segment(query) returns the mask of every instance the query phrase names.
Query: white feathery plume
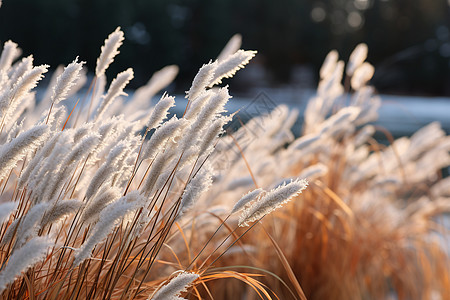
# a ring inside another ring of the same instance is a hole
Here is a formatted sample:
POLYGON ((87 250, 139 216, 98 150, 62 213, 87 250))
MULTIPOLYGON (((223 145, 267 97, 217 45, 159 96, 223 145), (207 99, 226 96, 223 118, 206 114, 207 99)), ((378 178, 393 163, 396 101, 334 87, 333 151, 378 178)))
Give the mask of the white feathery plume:
POLYGON ((0 71, 7 71, 11 66, 13 61, 19 56, 20 56, 21 51, 18 47, 18 45, 10 40, 9 40, 4 43, 4 46, 2 52, 0 56, 0 71))
POLYGON ((302 171, 299 175, 300 178, 305 178, 309 181, 311 181, 319 177, 326 175, 328 172, 328 167, 325 165, 321 163, 317 163, 317 164, 312 165, 302 170, 302 171))
POLYGON ((74 128, 73 140, 73 144, 75 144, 79 143, 79 141, 89 133, 92 131, 92 123, 86 123, 81 126, 75 129, 74 128))
POLYGON ((62 164, 64 166, 68 166, 75 162, 80 160, 88 154, 98 143, 101 138, 98 133, 87 133, 87 132, 80 136, 83 137, 79 140, 74 137, 74 142, 75 144, 75 139, 78 143, 73 146, 75 146, 72 150, 66 157, 62 164))
POLYGON ((226 190, 230 191, 245 187, 253 186, 254 184, 253 178, 249 175, 247 176, 242 176, 234 179, 229 182, 226 187, 226 190))
POLYGON ((37 82, 43 78, 42 74, 48 71, 48 65, 40 65, 42 66, 37 66, 25 72, 23 76, 20 77, 10 90, 0 95, 0 113, 3 117, 3 123, 8 124, 11 114, 13 114, 19 102, 14 100, 21 99, 32 89, 37 85, 37 82))
POLYGON ((164 94, 159 101, 155 106, 153 110, 149 120, 146 125, 147 129, 150 130, 159 126, 162 122, 162 121, 166 119, 168 112, 170 108, 175 106, 175 98, 164 94))
POLYGON ((187 123, 185 118, 179 119, 174 115, 170 120, 165 122, 158 128, 156 130, 152 136, 147 144, 142 156, 143 159, 153 159, 157 153, 159 153, 163 148, 166 142, 171 139, 174 140, 175 137, 179 136, 180 132, 185 126, 187 123))
MULTIPOLYGON (((6 94, 5 88, 7 88, 9 86, 10 82, 9 77, 6 71, 0 71, 0 87, 3 92, 1 93, 0 94, 1 95, 6 94)), ((4 97, 0 96, 0 100, 1 99, 4 97)))
POLYGON ((60 131, 63 126, 64 122, 67 118, 67 110, 65 106, 60 106, 54 109, 53 109, 49 117, 48 123, 47 123, 49 126, 51 131, 54 132, 60 131))
POLYGON ((179 70, 178 66, 174 65, 169 65, 154 73, 146 85, 141 87, 137 89, 133 95, 132 99, 126 105, 124 112, 125 115, 129 115, 136 114, 136 109, 139 108, 146 110, 150 103, 153 96, 158 92, 170 84, 174 80, 177 75, 179 70))
POLYGON ((96 245, 104 241, 113 228, 118 225, 121 219, 131 212, 136 208, 136 204, 132 202, 127 202, 127 197, 125 196, 105 207, 100 213, 98 221, 93 229, 92 233, 82 246, 76 251, 75 258, 73 263, 73 267, 77 266, 90 256, 90 254, 96 245))
POLYGON ((96 194, 92 200, 88 202, 87 206, 84 208, 83 213, 80 220, 81 223, 92 223, 97 221, 99 215, 104 208, 109 204, 120 198, 122 192, 118 188, 109 186, 100 189, 96 194))
MULTIPOLYGON (((101 75, 102 76, 97 77, 94 94, 93 93, 91 102, 92 101, 90 106, 93 108, 98 108, 105 92, 107 83, 107 79, 105 74, 101 75)), ((83 111, 87 114, 89 107, 85 107, 85 111, 83 111)))
MULTIPOLYGON (((121 187, 125 186, 128 182, 128 178, 131 178, 132 174, 133 174, 134 170, 135 163, 138 155, 135 151, 130 149, 130 150, 126 152, 125 156, 125 159, 119 160, 118 163, 118 170, 114 175, 111 180, 111 185, 121 186, 121 187)), ((135 148, 137 144, 136 142, 135 146, 135 148)))
POLYGON ((324 118, 324 117, 321 113, 321 109, 323 105, 324 101, 322 97, 317 96, 312 98, 308 101, 308 103, 304 112, 304 123, 305 127, 304 132, 306 134, 313 132, 314 132, 316 126, 322 122, 323 122, 324 118))
POLYGON ((439 122, 433 122, 420 129, 411 136, 410 143, 407 155, 408 159, 413 160, 417 159, 421 154, 430 149, 434 146, 440 142, 442 143, 441 139, 445 136, 445 132, 443 131, 439 122))
POLYGON ((233 77, 236 72, 247 64, 248 64, 251 59, 256 55, 257 51, 250 51, 238 50, 237 52, 220 61, 214 71, 214 75, 211 81, 208 86, 211 87, 217 84, 221 83, 223 78, 228 78, 233 77))
POLYGON ((362 87, 366 85, 369 80, 373 77, 375 70, 373 66, 369 63, 365 62, 358 67, 356 69, 351 79, 351 85, 354 90, 358 90, 362 87))
POLYGON ((375 132, 376 131, 374 126, 372 125, 366 125, 357 133, 354 139, 354 146, 357 147, 361 146, 362 145, 368 141, 370 137, 372 137, 375 132))
POLYGON ((334 70, 332 74, 327 77, 323 80, 320 81, 317 89, 317 93, 319 97, 323 98, 323 103, 321 107, 320 106, 321 116, 326 115, 329 110, 332 109, 333 100, 343 92, 343 88, 341 83, 345 64, 343 61, 338 61, 334 70))
POLYGON ((195 175, 189 182, 181 197, 181 201, 177 218, 179 218, 187 212, 195 203, 199 199, 201 195, 209 189, 212 184, 212 178, 211 171, 207 166, 203 166, 200 172, 195 175))
POLYGON ((27 121, 27 116, 26 111, 33 111, 35 106, 35 101, 36 101, 35 97, 36 93, 35 91, 25 94, 22 98, 15 101, 13 103, 10 107, 6 116, 5 115, 3 131, 5 132, 9 131, 14 124, 22 121, 27 121))
POLYGON ((340 125, 353 121, 357 117, 361 110, 359 107, 354 107, 350 106, 341 108, 338 112, 327 119, 318 129, 321 135, 327 134, 331 135, 337 129, 339 129, 340 125))
POLYGON ((237 202, 236 203, 232 209, 231 213, 230 214, 237 212, 243 208, 251 202, 258 198, 259 196, 263 194, 264 190, 260 188, 258 188, 254 190, 249 192, 241 197, 241 199, 237 202))
POLYGON ((78 93, 85 85, 88 79, 87 76, 87 68, 83 66, 84 67, 80 70, 79 75, 77 79, 74 84, 68 92, 67 97, 65 98, 69 98, 78 93))
POLYGON ((149 299, 154 300, 181 300, 185 298, 179 297, 181 293, 186 291, 188 287, 190 287, 194 281, 200 277, 198 274, 187 272, 181 272, 175 277, 171 279, 169 283, 162 287, 149 299))
POLYGON ((247 226, 252 222, 256 221, 280 207, 302 192, 306 188, 308 184, 306 180, 300 180, 298 179, 287 184, 283 184, 272 190, 268 192, 256 202, 252 205, 243 211, 239 219, 238 225, 242 227, 247 226))
POLYGON ((372 180, 371 185, 376 188, 379 189, 382 187, 384 188, 384 186, 399 186, 402 184, 402 180, 397 176, 393 175, 395 176, 378 176, 372 180))
POLYGON ((205 90, 200 93, 195 100, 195 101, 191 102, 184 116, 184 118, 193 120, 197 118, 200 112, 205 105, 205 104, 209 102, 210 98, 215 94, 212 90, 205 90))
POLYGON ((242 38, 241 34, 234 34, 225 46, 217 58, 217 61, 220 62, 222 61, 231 55, 237 52, 241 46, 242 42, 242 38))
POLYGON ((37 161, 36 167, 32 170, 26 183, 31 191, 31 199, 35 202, 41 202, 45 199, 48 202, 49 187, 51 183, 60 172, 62 172, 64 159, 72 150, 68 147, 73 145, 72 141, 74 129, 68 129, 60 132, 59 137, 49 153, 47 158, 37 161))
MULTIPOLYGON (((47 87, 45 90, 45 94, 41 97, 41 101, 45 102, 45 107, 47 107, 51 104, 50 100, 53 94, 53 89, 56 85, 58 78, 64 71, 65 66, 61 64, 59 64, 53 71, 51 74, 47 87)), ((42 103, 38 104, 41 105, 41 104, 42 103)))
POLYGON ((189 134, 184 135, 183 139, 184 140, 180 142, 183 149, 188 149, 194 142, 195 144, 197 139, 203 132, 204 128, 209 127, 212 120, 217 117, 218 114, 224 112, 224 107, 227 102, 231 97, 228 92, 228 86, 221 88, 217 91, 214 94, 201 110, 197 118, 191 125, 189 130, 189 134))
MULTIPOLYGON (((184 167, 189 165, 191 169, 195 162, 198 157, 198 147, 194 147, 184 151, 181 159, 175 159, 173 151, 169 153, 166 152, 165 155, 166 159, 168 159, 168 163, 164 164, 164 166, 157 177, 154 177, 155 173, 152 173, 153 177, 156 179, 153 190, 160 190, 166 187, 170 184, 170 178, 174 175, 179 178, 183 178, 182 173, 183 175, 184 167)), ((176 147, 173 142, 166 147, 170 149, 176 147)), ((181 180, 184 181, 184 179, 181 180)), ((151 185, 148 186, 151 187, 151 185)))
POLYGON ((348 76, 352 76, 357 68, 364 62, 367 57, 368 52, 368 48, 366 44, 362 43, 357 45, 351 54, 349 58, 348 64, 346 69, 346 73, 348 76))
POLYGON ((80 208, 83 203, 82 201, 75 199, 68 200, 63 200, 58 202, 45 213, 41 221, 40 227, 43 228, 48 224, 52 224, 65 217, 65 216, 75 212, 80 208))
POLYGON ((62 187, 62 183, 69 177, 68 174, 73 168, 76 162, 81 160, 88 155, 99 142, 99 138, 98 134, 89 134, 80 141, 75 147, 72 151, 70 151, 61 163, 61 167, 59 171, 54 174, 45 189, 42 199, 46 199, 47 201, 56 200, 54 197, 59 189, 62 187))
POLYGON ((51 98, 51 102, 56 105, 62 100, 66 99, 67 96, 70 90, 76 83, 79 78, 84 62, 78 62, 78 56, 74 61, 65 67, 63 73, 57 77, 55 86, 53 88, 53 92, 51 98))
POLYGON ((154 73, 148 82, 144 87, 146 89, 145 93, 148 99, 167 86, 174 80, 177 75, 179 71, 178 66, 174 65, 169 65, 154 73))
POLYGON ((11 85, 13 84, 22 76, 33 67, 33 57, 34 56, 30 55, 28 57, 24 57, 17 65, 15 65, 10 76, 10 81, 11 85))
POLYGON ((162 152, 164 153, 159 153, 152 162, 151 168, 146 178, 144 183, 141 188, 142 194, 143 194, 147 197, 149 197, 154 187, 156 182, 167 165, 169 163, 170 155, 167 154, 167 152, 162 152))
POLYGON ((430 194, 435 198, 447 196, 447 197, 450 196, 450 177, 447 177, 440 180, 436 183, 430 188, 430 194))
POLYGON ((4 233, 2 238, 0 241, 0 247, 2 247, 9 243, 14 237, 16 232, 17 232, 17 229, 21 222, 23 217, 19 217, 19 218, 13 220, 4 233))
POLYGON ((6 288, 8 284, 12 283, 20 274, 40 261, 45 258, 46 254, 49 249, 53 244, 47 237, 35 237, 26 244, 21 248, 15 251, 11 256, 7 264, 0 273, 0 293, 6 288))
POLYGON ((378 96, 374 96, 369 99, 368 98, 361 108, 361 111, 356 118, 353 123, 357 126, 358 126, 369 123, 369 122, 376 121, 378 117, 378 109, 381 105, 381 98, 378 96))
POLYGON ((330 76, 334 71, 337 65, 337 64, 339 57, 337 50, 333 50, 328 53, 320 70, 320 79, 324 79, 330 76))
POLYGON ((25 94, 36 86, 38 81, 43 78, 43 74, 47 72, 49 67, 48 65, 42 65, 31 68, 32 69, 25 72, 18 80, 14 85, 10 93, 10 100, 22 98, 25 94))
POLYGON ((30 160, 26 168, 22 173, 18 183, 18 188, 21 189, 28 180, 29 179, 31 174, 42 161, 47 157, 48 157, 53 150, 58 140, 63 133, 62 132, 58 132, 47 141, 42 148, 38 150, 34 157, 30 160))
POLYGON ((106 70, 113 61, 115 56, 119 53, 118 48, 121 46, 124 39, 124 34, 118 26, 115 31, 109 35, 104 44, 101 48, 101 54, 97 60, 95 73, 97 77, 102 76, 106 70))
POLYGON ((289 149, 296 150, 301 150, 310 146, 316 142, 317 141, 321 139, 321 136, 318 134, 308 134, 296 139, 290 146, 289 144, 289 149))
POLYGON ((48 128, 46 125, 40 125, 32 128, 22 133, 16 138, 12 140, 9 144, 5 144, 0 147, 0 180, 4 178, 16 165, 18 161, 22 159, 27 153, 30 153, 36 149, 47 136, 48 128))
POLYGON ((129 148, 129 144, 125 142, 119 142, 110 152, 105 162, 96 172, 92 178, 90 183, 86 191, 85 195, 88 200, 93 196, 95 192, 99 190, 103 183, 113 176, 116 171, 118 166, 117 161, 123 159, 126 152, 129 148))
POLYGON ((204 64, 199 70, 193 80, 190 90, 186 92, 186 96, 191 102, 195 99, 207 88, 214 78, 214 74, 218 64, 217 61, 211 62, 211 60, 208 64, 204 64))
POLYGON ((101 119, 103 115, 107 109, 116 98, 120 96, 128 96, 123 90, 128 83, 133 79, 134 73, 132 69, 128 67, 128 69, 118 74, 111 84, 106 95, 104 96, 100 105, 97 111, 96 120, 101 119))
POLYGON ((21 120, 19 124, 19 122, 15 122, 8 132, 8 136, 6 138, 6 143, 9 143, 21 133, 23 132, 24 124, 24 120, 21 120))
POLYGON ((214 141, 223 131, 223 126, 229 122, 232 118, 233 117, 227 116, 225 117, 220 117, 214 120, 211 124, 206 130, 202 136, 202 140, 200 144, 199 151, 198 153, 205 155, 205 154, 208 155, 212 150, 214 146, 214 141))
POLYGON ((373 96, 375 92, 374 88, 371 86, 363 86, 352 95, 349 105, 354 106, 359 106, 361 107, 368 104, 369 101, 373 96))
POLYGON ((286 107, 286 111, 288 112, 288 116, 286 118, 284 117, 282 118, 283 124, 282 122, 282 127, 280 130, 280 131, 287 130, 291 130, 291 129, 297 121, 300 113, 298 109, 292 109, 290 110, 287 106, 283 105, 279 105, 278 107, 286 107))
POLYGON ((0 226, 9 216, 17 207, 18 203, 16 202, 6 202, 0 204, 0 226))
POLYGON ((15 247, 21 247, 29 239, 36 235, 40 227, 36 225, 43 216, 49 205, 48 203, 40 203, 29 209, 29 210, 22 218, 16 234, 17 239, 15 247))
POLYGON ((114 116, 108 119, 104 120, 102 120, 101 125, 98 129, 98 132, 102 137, 109 136, 114 132, 115 132, 117 127, 122 125, 126 122, 125 121, 122 115, 118 116, 114 116))
MULTIPOLYGON (((49 83, 45 93, 37 105, 37 110, 42 111, 51 106, 51 99, 54 93, 53 89, 56 85, 59 78, 63 73, 65 68, 63 65, 58 65, 54 71, 52 75, 49 83)), ((87 69, 81 66, 77 74, 77 78, 73 82, 70 88, 66 89, 66 93, 63 100, 68 99, 77 93, 85 84, 87 80, 87 69)), ((98 90, 102 91, 101 86, 101 80, 103 77, 97 78, 96 92, 97 94, 98 90)), ((77 64, 85 65, 85 62, 77 62, 77 64)), ((75 62, 73 62, 69 65, 71 65, 75 62)), ((76 60, 79 58, 77 56, 76 60)))
POLYGON ((138 189, 130 192, 126 194, 127 202, 135 204, 136 211, 142 209, 139 215, 129 213, 124 220, 124 226, 127 221, 133 222, 133 217, 138 217, 134 224, 129 233, 128 240, 132 240, 139 236, 146 227, 147 224, 151 221, 154 216, 156 212, 155 210, 149 211, 147 207, 152 198, 149 199, 139 193, 138 189))

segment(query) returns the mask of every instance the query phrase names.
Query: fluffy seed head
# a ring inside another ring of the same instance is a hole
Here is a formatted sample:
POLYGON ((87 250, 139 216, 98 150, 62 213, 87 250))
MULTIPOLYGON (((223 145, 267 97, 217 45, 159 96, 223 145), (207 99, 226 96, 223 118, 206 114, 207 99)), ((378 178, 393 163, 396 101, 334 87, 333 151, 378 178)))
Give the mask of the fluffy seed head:
POLYGON ((86 241, 81 248, 77 250, 73 264, 74 267, 78 266, 82 262, 89 257, 91 252, 96 245, 102 242, 108 235, 115 226, 119 223, 122 218, 132 211, 136 207, 135 203, 131 203, 127 202, 127 198, 125 196, 107 206, 100 214, 99 221, 95 226, 90 237, 86 241))
POLYGON ((106 95, 103 98, 103 100, 98 109, 97 114, 97 119, 101 119, 103 114, 106 110, 111 104, 113 100, 122 95, 128 95, 122 91, 128 83, 133 79, 134 73, 132 69, 128 67, 128 69, 118 74, 111 84, 106 95))
POLYGON ((153 110, 149 120, 146 126, 149 130, 158 127, 165 118, 167 117, 168 111, 171 107, 175 106, 175 99, 176 98, 165 95, 163 95, 159 102, 156 104, 153 110))
POLYGON ((306 180, 300 180, 298 179, 287 184, 283 184, 267 193, 251 206, 242 212, 239 221, 239 226, 248 226, 250 223, 260 219, 271 212, 280 207, 302 192, 306 188, 308 184, 306 180))
POLYGON ((0 58, 0 71, 4 70, 5 71, 6 71, 10 68, 13 61, 16 58, 20 55, 20 49, 19 49, 17 44, 10 40, 6 42, 5 43, 0 58))
POLYGON ((15 167, 18 161, 22 159, 26 154, 31 152, 35 150, 38 145, 44 140, 48 131, 48 127, 45 125, 39 125, 41 126, 36 126, 22 133, 16 138, 12 140, 9 144, 6 144, 0 147, 0 180, 4 178, 8 173, 11 169, 15 167))
POLYGON ((184 292, 199 276, 198 274, 187 272, 182 272, 174 278, 167 284, 161 288, 153 295, 152 300, 180 300, 185 298, 179 297, 181 292, 184 292))
POLYGON ((357 68, 362 64, 367 57, 368 52, 368 48, 366 44, 362 43, 356 46, 354 50, 351 54, 349 58, 348 64, 346 70, 346 72, 348 76, 352 76, 356 69, 357 68))
POLYGON ((228 42, 219 55, 217 59, 218 62, 220 62, 238 51, 241 46, 242 42, 242 38, 241 34, 236 34, 232 36, 232 37, 228 42))
POLYGON ((254 200, 258 198, 264 191, 263 189, 259 188, 249 192, 243 196, 242 197, 234 206, 231 212, 231 214, 232 214, 240 210, 245 206, 254 200))
POLYGON ((210 61, 209 63, 202 66, 199 71, 194 78, 192 85, 186 96, 189 100, 193 100, 205 90, 212 81, 214 76, 215 71, 217 67, 217 61, 212 62, 210 61))
POLYGON ((118 48, 121 46, 124 39, 124 34, 118 26, 115 31, 109 35, 104 44, 101 48, 101 53, 98 59, 97 58, 97 63, 95 73, 97 77, 102 76, 106 70, 113 61, 115 56, 119 53, 118 48))
POLYGON ((7 202, 5 203, 1 203, 0 206, 0 224, 4 222, 7 218, 16 208, 18 204, 17 202, 7 202))
POLYGON ((54 104, 58 103, 66 98, 70 90, 76 83, 80 76, 80 73, 85 62, 78 62, 78 56, 74 61, 65 67, 63 72, 57 79, 56 84, 53 88, 53 93, 50 101, 54 104))
POLYGON ((47 237, 36 237, 32 239, 22 247, 14 252, 9 260, 7 265, 3 269, 0 273, 0 293, 5 289, 8 284, 13 282, 20 274, 28 269, 41 260, 45 257, 48 250, 52 244, 47 237))
POLYGON ((354 90, 358 90, 365 85, 371 79, 374 74, 375 69, 374 68, 370 63, 364 62, 355 70, 353 75, 351 79, 351 85, 354 90))
POLYGON ((328 53, 320 70, 320 78, 322 79, 326 78, 331 75, 336 67, 339 58, 337 50, 333 50, 328 53))
POLYGON ((215 85, 221 83, 223 78, 229 78, 233 77, 236 72, 247 64, 248 64, 251 59, 256 55, 257 51, 250 51, 238 50, 237 52, 229 56, 218 63, 217 67, 214 72, 214 76, 209 84, 209 88, 215 85))
POLYGON ((207 167, 201 170, 194 178, 192 178, 182 196, 181 201, 178 218, 180 217, 190 209, 194 205, 197 200, 203 193, 209 189, 212 184, 212 178, 207 167))

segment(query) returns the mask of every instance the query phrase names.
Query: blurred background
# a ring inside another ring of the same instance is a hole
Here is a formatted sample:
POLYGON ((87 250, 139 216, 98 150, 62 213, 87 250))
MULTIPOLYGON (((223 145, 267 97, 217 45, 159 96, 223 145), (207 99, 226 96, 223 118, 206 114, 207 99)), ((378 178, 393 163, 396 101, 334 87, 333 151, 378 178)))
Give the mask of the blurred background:
POLYGON ((131 67, 135 70, 135 78, 131 84, 131 88, 140 86, 148 80, 153 72, 169 64, 177 64, 181 69, 172 89, 177 93, 182 93, 189 88, 191 80, 203 63, 215 58, 232 35, 236 33, 242 33, 244 49, 258 50, 258 55, 232 84, 234 92, 245 94, 248 90, 260 87, 285 88, 314 88, 318 79, 318 71, 325 56, 331 49, 338 49, 342 59, 347 60, 350 53, 359 42, 366 42, 369 47, 368 61, 374 65, 376 71, 372 83, 382 94, 433 96, 450 96, 450 20, 448 0, 249 0, 151 0, 4 0, 0 13, 0 40, 2 44, 9 38, 20 45, 24 55, 34 54, 36 64, 46 63, 54 67, 71 62, 77 55, 86 62, 89 70, 94 70, 96 59, 105 38, 119 25, 124 30, 126 39, 115 62, 107 73, 108 78, 114 77, 116 73, 131 67))

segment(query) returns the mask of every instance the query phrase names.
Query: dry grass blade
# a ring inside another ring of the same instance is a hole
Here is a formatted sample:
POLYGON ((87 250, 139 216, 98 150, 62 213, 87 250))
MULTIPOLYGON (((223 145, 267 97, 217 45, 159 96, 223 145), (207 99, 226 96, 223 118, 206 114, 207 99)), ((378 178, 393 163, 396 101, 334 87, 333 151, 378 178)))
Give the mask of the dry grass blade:
POLYGON ((260 227, 262 227, 265 233, 270 240, 276 251, 277 255, 279 258, 289 278, 291 283, 293 284, 296 291, 301 300, 307 300, 307 299, 300 284, 297 279, 291 267, 289 262, 284 255, 282 250, 273 238, 265 229, 263 225, 260 227))

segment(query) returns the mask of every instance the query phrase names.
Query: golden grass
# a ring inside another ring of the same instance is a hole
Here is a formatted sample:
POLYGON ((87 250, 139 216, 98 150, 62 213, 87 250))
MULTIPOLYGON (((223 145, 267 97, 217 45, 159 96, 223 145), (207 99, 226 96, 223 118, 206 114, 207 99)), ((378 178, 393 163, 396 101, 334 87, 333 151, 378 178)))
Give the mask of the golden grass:
MULTIPOLYGON (((439 223, 439 217, 450 210, 449 195, 432 189, 435 184, 441 182, 440 169, 449 165, 450 140, 437 125, 432 125, 414 137, 395 140, 386 132, 390 146, 379 145, 370 135, 361 145, 356 142, 362 126, 375 119, 373 114, 379 102, 363 77, 352 91, 350 76, 345 78, 347 95, 342 86, 343 62, 328 60, 327 72, 322 72, 317 97, 311 100, 306 112, 303 137, 312 138, 310 145, 297 148, 291 130, 293 114, 285 107, 279 107, 266 118, 264 129, 256 117, 234 133, 229 133, 211 142, 219 150, 204 154, 188 143, 192 135, 200 141, 199 133, 188 131, 195 123, 187 118, 173 119, 177 133, 169 132, 151 159, 144 157, 148 128, 143 136, 134 133, 144 127, 141 120, 115 118, 113 112, 91 123, 93 105, 102 99, 94 96, 101 88, 101 77, 95 76, 82 102, 77 101, 68 115, 60 121, 52 120, 52 110, 59 109, 51 103, 44 119, 51 129, 48 135, 60 138, 36 166, 38 171, 20 186, 19 181, 32 163, 49 143, 50 137, 18 157, 2 181, 1 202, 16 202, 17 207, 0 226, 0 283, 6 266, 18 249, 24 249, 32 237, 48 237, 52 242, 45 256, 21 270, 3 288, 0 297, 6 299, 148 299, 182 272, 193 272, 200 276, 174 296, 195 299, 384 299, 392 296, 401 299, 443 299, 450 294, 450 262, 448 254, 448 229, 439 223), (245 192, 260 187, 268 191, 283 180, 299 177, 305 169, 319 163, 326 167, 326 171, 312 178, 307 189, 286 207, 243 228, 238 226, 238 219, 229 209, 245 192), (120 190, 120 197, 102 206, 95 222, 83 223, 84 206, 61 216, 53 224, 39 225, 40 215, 34 222, 32 212, 42 204, 48 214, 58 203, 75 198, 91 204, 86 190, 98 170, 108 164, 108 156, 121 141, 126 152, 119 162, 111 163, 112 174, 98 189, 120 190), (203 188, 192 183, 202 175, 211 185, 208 192, 201 193, 194 209, 179 217, 187 192, 203 188), (101 236, 78 265, 74 263, 91 238, 109 226, 113 229, 101 236), (101 150, 83 152, 83 134, 92 139, 110 139, 95 146, 101 150), (260 135, 249 145, 242 145, 242 137, 252 130, 260 135), (135 202, 140 204, 129 209, 131 214, 121 214, 108 209, 119 203, 126 211, 135 202), (66 175, 53 192, 48 192, 56 173, 66 175), (100 133, 109 121, 116 126, 112 134, 100 133), (228 159, 225 170, 212 164, 220 159, 228 159), (78 157, 64 166, 57 165, 67 157, 78 157), (158 162, 164 167, 155 175, 158 162), (89 107, 83 107, 90 94, 89 107), (20 228, 21 224, 31 224, 29 228, 20 228), (148 187, 149 177, 156 180, 148 187), (39 199, 48 193, 51 199, 39 199), (427 136, 436 136, 431 142, 427 136), (244 179, 238 184, 233 180, 244 179)), ((238 51, 239 60, 220 78, 208 73, 195 79, 189 94, 199 96, 189 100, 185 112, 193 109, 202 94, 221 102, 228 89, 209 89, 210 81, 227 77, 248 62, 256 52, 238 51)), ((0 133, 2 155, 21 130, 38 125, 41 113, 30 106, 10 124, 4 124, 0 133)), ((199 72, 210 72, 222 62, 218 61, 204 66, 199 72)), ((202 117, 208 117, 211 103, 206 102, 202 117)), ((219 118, 223 108, 211 107, 217 110, 210 121, 219 118)), ((12 85, 5 80, 0 86, 5 89, 12 85)), ((115 112, 129 108, 124 102, 115 112)))

